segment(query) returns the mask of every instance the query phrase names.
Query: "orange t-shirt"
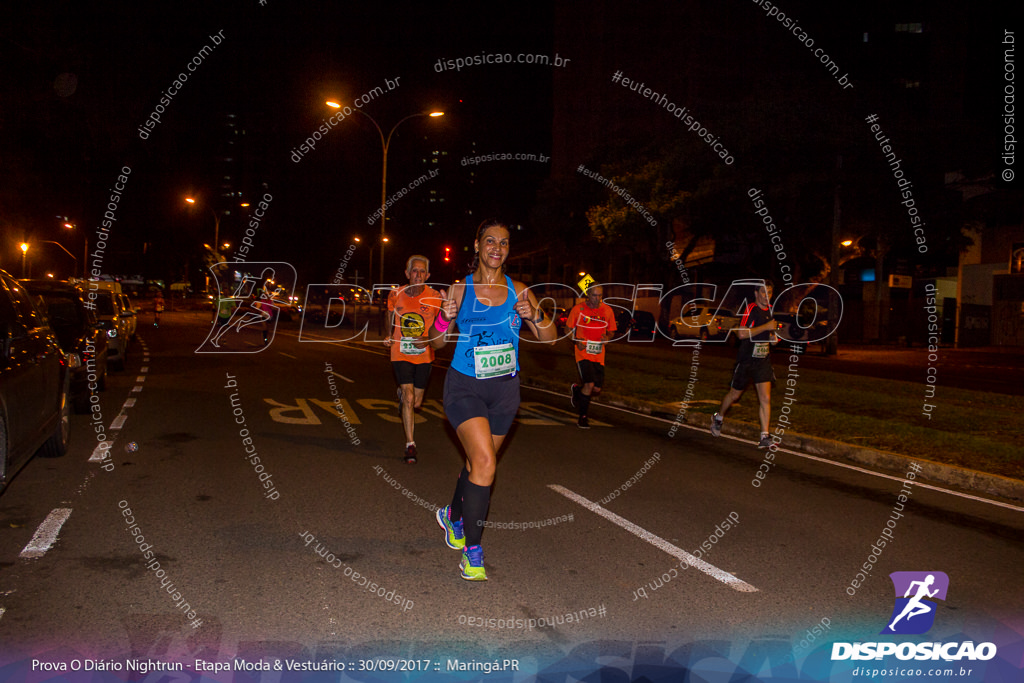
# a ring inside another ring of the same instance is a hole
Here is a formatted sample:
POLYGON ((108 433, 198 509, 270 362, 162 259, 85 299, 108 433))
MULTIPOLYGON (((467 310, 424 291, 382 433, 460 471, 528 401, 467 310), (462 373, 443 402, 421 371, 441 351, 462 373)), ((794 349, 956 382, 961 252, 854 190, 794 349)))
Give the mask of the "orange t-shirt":
POLYGON ((391 337, 394 341, 391 347, 391 361, 405 361, 416 364, 433 362, 434 358, 434 350, 428 346, 422 349, 416 349, 407 341, 428 335, 442 303, 440 293, 425 284, 418 296, 412 296, 407 293, 408 285, 390 291, 388 299, 388 311, 394 313, 394 326, 391 332, 391 337))
POLYGON ((581 350, 574 344, 575 357, 576 361, 587 360, 604 364, 605 354, 604 343, 597 344, 598 353, 591 353, 595 342, 599 342, 606 332, 614 333, 617 329, 613 311, 608 305, 602 302, 597 308, 590 308, 584 300, 575 305, 570 312, 567 321, 567 328, 577 330, 575 337, 586 341, 588 349, 581 350))

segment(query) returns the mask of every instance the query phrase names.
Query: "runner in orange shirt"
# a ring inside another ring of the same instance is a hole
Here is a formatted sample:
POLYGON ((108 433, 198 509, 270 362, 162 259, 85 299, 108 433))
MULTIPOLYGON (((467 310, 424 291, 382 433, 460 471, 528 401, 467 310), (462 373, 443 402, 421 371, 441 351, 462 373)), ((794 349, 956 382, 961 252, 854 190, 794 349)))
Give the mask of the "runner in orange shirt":
POLYGON ((410 284, 391 291, 388 300, 388 315, 390 334, 384 344, 390 347, 392 365, 398 387, 401 416, 406 439, 404 458, 407 464, 417 463, 417 451, 414 439, 414 411, 421 406, 435 353, 429 345, 429 332, 441 303, 441 294, 425 284, 429 277, 429 260, 420 254, 408 258, 405 274, 410 284))
POLYGON ((592 397, 600 393, 604 379, 605 343, 611 339, 617 329, 613 311, 602 299, 603 293, 602 287, 595 284, 587 289, 585 300, 575 305, 568 316, 566 327, 573 330, 573 337, 575 344, 574 352, 581 381, 571 385, 571 404, 579 411, 578 428, 589 429, 587 413, 592 397))

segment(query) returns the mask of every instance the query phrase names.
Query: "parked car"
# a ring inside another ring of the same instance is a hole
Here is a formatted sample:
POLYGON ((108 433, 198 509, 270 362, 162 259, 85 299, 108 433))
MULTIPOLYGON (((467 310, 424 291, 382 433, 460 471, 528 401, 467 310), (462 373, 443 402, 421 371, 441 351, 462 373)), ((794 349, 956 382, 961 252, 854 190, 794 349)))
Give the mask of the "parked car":
POLYGON ((135 338, 137 327, 137 316, 138 312, 133 305, 131 300, 128 295, 122 293, 116 295, 118 303, 121 308, 122 314, 127 320, 127 329, 128 339, 130 340, 135 338))
POLYGON ((621 308, 615 308, 616 336, 629 341, 639 341, 653 339, 657 328, 654 315, 646 311, 639 310, 631 312, 621 308), (628 336, 622 337, 623 333, 628 331, 628 336))
POLYGON ((682 308, 679 316, 668 322, 668 336, 672 339, 678 339, 684 337, 698 337, 703 340, 719 335, 719 324, 715 307, 699 306, 689 303, 682 308))
POLYGON ((95 390, 105 390, 108 359, 108 342, 105 330, 101 327, 95 314, 85 303, 82 291, 69 283, 49 280, 22 280, 21 283, 30 294, 43 304, 40 309, 44 311, 65 353, 75 353, 81 361, 79 366, 71 371, 71 393, 74 410, 79 413, 89 412, 90 406, 90 382, 95 390), (94 380, 88 380, 91 374, 94 380))
POLYGON ((87 300, 95 304, 95 311, 101 326, 106 332, 108 339, 108 362, 113 369, 123 370, 126 362, 130 337, 128 316, 123 315, 115 293, 102 289, 96 290, 90 289, 90 285, 84 285, 83 294, 87 300))
POLYGON ((782 336, 786 339, 798 342, 816 342, 825 339, 831 330, 827 308, 820 303, 806 298, 801 303, 799 310, 795 313, 789 312, 775 312, 773 318, 783 325, 782 336))
POLYGON ((653 339, 655 335, 657 326, 654 315, 650 312, 637 310, 633 314, 630 329, 630 338, 644 339, 648 338, 653 339))
POLYGON ((0 271, 0 490, 4 489, 19 470, 36 454, 53 457, 64 455, 67 449, 70 433, 70 368, 79 363, 75 354, 65 354, 44 313, 38 309, 27 290, 4 271, 0 271))

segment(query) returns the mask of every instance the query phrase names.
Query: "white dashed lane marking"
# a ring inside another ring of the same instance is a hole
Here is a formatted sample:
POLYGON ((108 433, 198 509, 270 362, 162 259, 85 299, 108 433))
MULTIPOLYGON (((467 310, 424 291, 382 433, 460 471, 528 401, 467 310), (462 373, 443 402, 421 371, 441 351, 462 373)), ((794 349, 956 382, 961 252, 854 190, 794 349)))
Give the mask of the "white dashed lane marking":
POLYGON ((548 484, 551 489, 610 521, 669 554, 740 592, 758 592, 757 588, 741 580, 729 573, 699 559, 676 546, 597 504, 559 485, 548 484))
POLYGON ((105 454, 108 453, 114 442, 113 440, 99 442, 94 449, 88 461, 91 462, 103 462, 105 458, 105 454))
POLYGON ((29 559, 42 557, 52 546, 56 542, 59 531, 67 520, 72 512, 71 508, 58 508, 53 510, 41 524, 30 541, 21 552, 19 557, 29 559))

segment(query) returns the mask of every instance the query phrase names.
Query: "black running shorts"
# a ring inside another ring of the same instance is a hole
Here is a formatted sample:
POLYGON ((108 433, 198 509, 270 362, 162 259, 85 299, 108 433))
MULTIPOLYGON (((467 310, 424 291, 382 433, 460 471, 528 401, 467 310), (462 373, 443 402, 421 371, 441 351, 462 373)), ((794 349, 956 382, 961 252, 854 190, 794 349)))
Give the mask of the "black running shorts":
POLYGON ((520 402, 520 383, 518 374, 481 380, 463 374, 449 367, 445 381, 443 403, 445 412, 451 425, 456 428, 468 419, 476 417, 484 417, 488 419, 492 435, 503 436, 507 434, 515 418, 520 402))
POLYGON ((577 361, 578 370, 583 384, 593 383, 595 387, 600 388, 603 386, 605 371, 604 365, 594 361, 585 359, 577 361))
POLYGON ((406 361, 393 361, 392 364, 396 382, 400 385, 411 384, 418 389, 425 389, 427 385, 432 363, 419 363, 417 364, 406 361))
POLYGON ((736 363, 730 386, 738 391, 743 391, 751 383, 756 385, 776 381, 769 359, 750 359, 736 363))

